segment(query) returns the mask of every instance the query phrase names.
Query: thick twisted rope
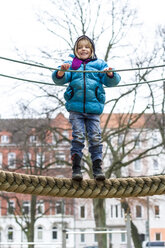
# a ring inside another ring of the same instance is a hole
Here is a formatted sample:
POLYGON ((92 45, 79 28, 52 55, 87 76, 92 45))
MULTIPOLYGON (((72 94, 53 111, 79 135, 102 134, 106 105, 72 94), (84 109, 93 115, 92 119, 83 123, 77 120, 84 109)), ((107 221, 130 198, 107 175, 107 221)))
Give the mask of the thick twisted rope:
POLYGON ((3 191, 19 193, 28 194, 47 196, 59 197, 80 198, 115 198, 134 197, 145 196, 160 195, 165 194, 165 175, 154 176, 148 177, 120 178, 114 179, 107 179, 104 181, 97 181, 93 179, 85 179, 80 182, 65 178, 58 178, 46 176, 42 176, 28 175, 4 171, 0 170, 0 190, 3 191))

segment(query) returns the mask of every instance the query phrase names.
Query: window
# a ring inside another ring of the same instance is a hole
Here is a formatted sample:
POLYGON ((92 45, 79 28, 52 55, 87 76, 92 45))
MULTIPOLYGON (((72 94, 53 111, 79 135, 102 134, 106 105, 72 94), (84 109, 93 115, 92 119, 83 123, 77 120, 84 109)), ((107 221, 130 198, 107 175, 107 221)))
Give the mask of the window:
POLYGON ((8 241, 12 242, 13 240, 13 228, 12 227, 8 227, 8 232, 7 237, 8 235, 8 241))
POLYGON ((62 201, 58 201, 58 203, 57 201, 55 206, 56 212, 56 214, 62 214, 63 212, 63 202, 62 201))
POLYGON ((42 153, 38 153, 36 157, 36 166, 42 168, 44 167, 45 157, 46 156, 42 153))
POLYGON ((121 218, 124 218, 124 210, 121 206, 120 204, 121 216, 121 218))
POLYGON ((49 156, 49 168, 48 166, 49 169, 54 168, 55 168, 55 164, 54 153, 51 153, 50 151, 49 156))
POLYGON ((158 160, 157 159, 153 159, 153 169, 157 171, 159 169, 158 160))
POLYGON ((135 162, 134 160, 134 171, 138 171, 137 172, 141 171, 141 165, 140 160, 136 160, 135 162))
POLYGON ((98 234, 96 232, 94 235, 94 242, 98 242, 98 234))
POLYGON ((85 218, 85 206, 81 206, 80 209, 80 216, 81 218, 85 218))
POLYGON ((43 238, 43 229, 40 225, 37 229, 37 238, 38 240, 42 240, 43 238))
POLYGON ((5 135, 2 135, 1 138, 1 143, 4 143, 5 144, 9 143, 9 136, 5 135))
POLYGON ((161 239, 161 233, 155 233, 155 239, 156 241, 160 241, 161 239))
POLYGON ((68 143, 69 136, 69 132, 66 130, 65 130, 62 132, 63 144, 68 143))
MULTIPOLYGON (((85 241, 85 234, 83 233, 81 233, 80 237, 81 243, 84 243, 85 241)), ((84 230, 80 230, 83 232, 84 232, 84 230)))
MULTIPOLYGON (((109 233, 109 239, 111 245, 112 243, 112 233, 109 233)), ((108 231, 113 231, 111 229, 108 231)))
POLYGON ((8 156, 8 164, 9 168, 14 169, 16 166, 16 154, 14 153, 9 153, 8 156))
POLYGON ((111 218, 113 218, 113 205, 111 205, 110 208, 111 214, 111 218))
POLYGON ((124 140, 124 134, 120 134, 118 137, 118 144, 121 145, 123 144, 124 140))
POLYGON ((118 218, 118 205, 115 205, 115 217, 118 218))
POLYGON ((44 213, 44 204, 43 200, 41 200, 37 202, 37 214, 41 214, 40 215, 44 213))
POLYGON ((3 154, 1 152, 0 154, 0 168, 2 168, 3 158, 3 154))
POLYGON ((55 133, 52 134, 52 144, 56 144, 58 142, 59 138, 59 134, 55 132, 55 133))
POLYGON ((8 204, 8 214, 14 214, 15 205, 14 201, 9 201, 8 204))
POLYGON ((59 166, 60 167, 65 166, 64 160, 65 161, 66 160, 65 155, 65 154, 56 154, 55 157, 56 162, 55 160, 55 166, 59 166))
POLYGON ((23 156, 23 166, 26 167, 30 167, 31 153, 24 153, 23 156))
POLYGON ((54 226, 52 229, 52 239, 55 240, 58 238, 57 227, 54 226))
POLYGON ((126 243, 126 233, 123 233, 122 231, 121 236, 121 243, 126 243))
POLYGON ((35 135, 31 135, 29 138, 30 143, 36 143, 37 141, 37 136, 35 135))
POLYGON ((134 137, 135 147, 138 148, 140 147, 140 140, 138 135, 135 135, 134 137))
POLYGON ((22 206, 22 210, 23 214, 28 215, 30 212, 30 202, 28 201, 24 201, 22 206))
POLYGON ((153 133, 152 136, 152 140, 153 146, 157 145, 158 143, 158 138, 156 133, 153 133))
POLYGON ((142 207, 140 205, 136 205, 136 218, 141 218, 142 216, 142 207))
POLYGON ((154 211, 155 217, 159 217, 160 215, 160 210, 158 205, 155 205, 154 207, 154 211))
POLYGON ((111 218, 123 218, 124 216, 124 212, 123 214, 124 210, 120 207, 122 206, 119 204, 114 204, 116 205, 111 205, 110 208, 110 214, 111 218))

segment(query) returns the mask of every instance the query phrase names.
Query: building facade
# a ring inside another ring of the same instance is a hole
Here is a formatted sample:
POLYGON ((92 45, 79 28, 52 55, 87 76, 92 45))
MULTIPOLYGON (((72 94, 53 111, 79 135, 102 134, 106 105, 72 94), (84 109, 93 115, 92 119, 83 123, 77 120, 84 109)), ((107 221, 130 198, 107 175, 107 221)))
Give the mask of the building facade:
MULTIPOLYGON (((29 247, 22 244, 34 240, 35 244, 35 248, 45 247, 68 248, 83 248, 90 245, 97 245, 97 236, 101 231, 106 232, 107 238, 107 248, 128 248, 127 244, 128 240, 131 236, 128 229, 128 219, 124 211, 121 199, 105 199, 106 219, 106 227, 96 227, 94 218, 93 199, 71 199, 35 196, 1 192, 0 197, 0 247, 29 247), (29 232, 34 227, 35 231, 29 232), (30 236, 34 233, 34 239, 30 236)), ((0 169, 30 174, 53 176, 61 178, 65 177, 70 178, 71 173, 70 143, 72 134, 71 127, 66 117, 61 113, 54 119, 19 119, 0 120, 0 169)), ((101 117, 101 126, 103 133, 107 135, 103 137, 104 151, 104 169, 107 175, 109 172, 112 178, 118 176, 115 171, 120 171, 120 176, 142 176, 160 174, 164 172, 165 166, 161 143, 161 135, 151 115, 133 115, 113 114, 109 119, 109 115, 103 114, 101 117), (114 155, 123 163, 114 162, 114 155), (113 173, 112 169, 113 162, 113 168, 117 168, 113 173), (140 159, 137 158, 140 153, 141 155, 140 159), (131 161, 128 165, 126 161, 131 161)), ((164 195, 158 196, 135 198, 128 198, 126 200, 131 210, 131 220, 137 228, 141 240, 165 240, 164 211, 164 195)), ((83 169, 84 178, 88 178, 89 176, 85 169, 86 165, 83 163, 83 169)), ((84 150, 84 154, 88 154, 87 145, 84 150)))

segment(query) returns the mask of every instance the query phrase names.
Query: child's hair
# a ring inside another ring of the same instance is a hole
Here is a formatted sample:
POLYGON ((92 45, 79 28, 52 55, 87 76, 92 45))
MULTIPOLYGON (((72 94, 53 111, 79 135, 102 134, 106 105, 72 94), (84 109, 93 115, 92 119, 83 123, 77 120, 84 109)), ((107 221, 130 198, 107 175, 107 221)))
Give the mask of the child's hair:
POLYGON ((75 56, 79 58, 77 51, 78 50, 78 46, 79 42, 84 40, 85 41, 86 41, 89 46, 91 50, 91 57, 92 59, 97 56, 95 54, 95 49, 93 41, 90 40, 87 36, 83 35, 84 36, 80 36, 75 43, 74 50, 74 52, 75 56))

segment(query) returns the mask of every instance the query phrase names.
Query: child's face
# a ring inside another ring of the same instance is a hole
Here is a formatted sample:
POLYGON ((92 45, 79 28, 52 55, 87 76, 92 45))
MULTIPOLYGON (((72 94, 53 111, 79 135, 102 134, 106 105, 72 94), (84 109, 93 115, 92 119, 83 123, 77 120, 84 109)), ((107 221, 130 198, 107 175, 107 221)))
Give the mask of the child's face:
POLYGON ((79 58, 84 60, 90 58, 92 53, 91 46, 90 42, 86 40, 81 40, 78 42, 77 49, 77 54, 79 58))

